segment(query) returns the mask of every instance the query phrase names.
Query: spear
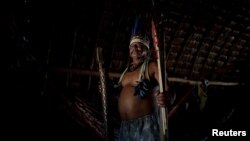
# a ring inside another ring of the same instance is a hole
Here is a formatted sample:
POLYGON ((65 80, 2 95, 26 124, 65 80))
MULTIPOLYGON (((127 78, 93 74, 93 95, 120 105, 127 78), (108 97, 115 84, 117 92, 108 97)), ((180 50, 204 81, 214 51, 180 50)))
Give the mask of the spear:
MULTIPOLYGON (((158 67, 158 72, 159 84, 160 92, 163 93, 165 88, 163 84, 165 84, 162 79, 164 74, 162 74, 162 64, 164 69, 165 63, 161 63, 161 58, 160 54, 159 45, 158 47, 159 41, 157 35, 156 26, 154 20, 155 13, 155 9, 152 11, 154 12, 154 16, 152 17, 151 26, 152 37, 153 41, 153 45, 155 50, 158 67)), ((167 115, 168 111, 166 107, 160 107, 160 133, 161 141, 168 141, 169 138, 168 133, 168 119, 167 115)), ((154 1, 152 0, 153 8, 155 8, 154 5, 154 1)))

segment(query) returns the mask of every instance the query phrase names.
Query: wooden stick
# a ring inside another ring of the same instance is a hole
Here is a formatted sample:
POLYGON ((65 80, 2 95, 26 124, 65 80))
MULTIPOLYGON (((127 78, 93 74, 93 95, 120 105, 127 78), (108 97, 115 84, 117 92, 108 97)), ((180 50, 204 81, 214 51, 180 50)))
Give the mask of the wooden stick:
MULTIPOLYGON (((52 69, 57 72, 66 73, 71 72, 72 74, 81 75, 86 75, 97 76, 97 77, 99 76, 99 72, 97 71, 86 70, 78 69, 62 68, 54 68, 56 69, 52 69)), ((190 80, 182 78, 174 77, 168 77, 168 81, 171 82, 187 83, 190 84, 200 84, 203 82, 195 80, 190 80)), ((209 83, 207 84, 211 85, 226 86, 235 86, 239 85, 239 82, 230 82, 214 81, 208 81, 209 83)), ((107 74, 111 77, 115 78, 119 78, 121 74, 122 73, 118 73, 110 72, 107 74)))
MULTIPOLYGON (((160 93, 163 93, 164 91, 164 89, 162 77, 162 70, 161 66, 160 53, 158 45, 158 40, 155 24, 153 18, 152 20, 152 28, 151 32, 152 30, 153 45, 155 49, 156 53, 157 62, 158 66, 158 74, 160 93)), ((160 133, 161 141, 167 141, 168 139, 168 130, 167 119, 168 121, 167 116, 167 108, 165 107, 160 107, 160 133)))

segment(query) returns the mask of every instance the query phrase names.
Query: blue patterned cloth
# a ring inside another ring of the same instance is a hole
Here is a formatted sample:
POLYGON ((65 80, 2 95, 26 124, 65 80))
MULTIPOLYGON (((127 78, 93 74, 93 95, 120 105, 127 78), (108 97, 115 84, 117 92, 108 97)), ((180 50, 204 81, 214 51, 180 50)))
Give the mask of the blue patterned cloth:
POLYGON ((131 120, 122 121, 119 133, 119 141, 160 141, 160 137, 159 135, 160 131, 159 128, 159 124, 157 118, 155 114, 150 114, 152 115, 147 115, 143 117, 137 119, 131 120))

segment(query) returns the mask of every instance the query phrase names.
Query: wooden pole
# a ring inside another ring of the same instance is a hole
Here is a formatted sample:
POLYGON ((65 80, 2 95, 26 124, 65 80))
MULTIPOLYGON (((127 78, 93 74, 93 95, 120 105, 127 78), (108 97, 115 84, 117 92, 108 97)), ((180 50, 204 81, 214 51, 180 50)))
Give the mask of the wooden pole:
MULTIPOLYGON (((79 75, 89 75, 98 77, 99 76, 99 72, 98 71, 86 70, 78 69, 62 68, 55 68, 51 71, 54 71, 62 73, 67 73, 71 72, 72 74, 79 75)), ((200 84, 203 82, 196 80, 191 80, 182 78, 174 77, 168 77, 168 81, 171 82, 185 83, 193 85, 200 84)), ((239 82, 230 82, 214 81, 208 81, 208 85, 226 86, 235 86, 239 85, 239 82)), ((109 72, 108 75, 113 78, 119 78, 121 74, 122 73, 119 73, 109 72)))
MULTIPOLYGON (((155 24, 153 18, 152 20, 152 33, 153 43, 156 53, 157 62, 158 66, 158 74, 160 93, 162 93, 164 92, 164 88, 163 83, 164 85, 162 78, 162 72, 161 63, 162 65, 160 58, 161 60, 160 55, 160 53, 158 45, 158 41, 156 29, 155 24)), ((167 124, 168 120, 167 115, 168 111, 167 113, 167 108, 165 107, 160 107, 160 133, 161 141, 168 141, 168 126, 167 124)))

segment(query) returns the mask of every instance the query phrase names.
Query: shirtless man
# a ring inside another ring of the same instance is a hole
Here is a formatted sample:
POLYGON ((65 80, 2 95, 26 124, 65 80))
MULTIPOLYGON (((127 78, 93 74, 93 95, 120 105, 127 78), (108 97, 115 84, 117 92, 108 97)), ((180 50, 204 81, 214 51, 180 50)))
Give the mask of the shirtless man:
POLYGON ((167 103, 167 98, 165 94, 161 93, 156 89, 158 85, 158 70, 157 63, 150 60, 149 55, 149 43, 146 39, 139 36, 133 36, 131 39, 129 49, 129 53, 131 60, 130 64, 123 73, 120 78, 119 83, 121 86, 121 90, 118 101, 119 111, 121 119, 122 120, 120 130, 119 137, 119 141, 159 141, 160 139, 159 135, 160 131, 159 122, 157 113, 155 109, 156 105, 160 106, 165 107, 167 103))
MULTIPOLYGON (((160 141, 160 135, 159 116, 158 107, 166 107, 170 102, 170 97, 166 92, 162 93, 159 92, 159 83, 158 68, 157 63, 150 58, 150 46, 148 36, 145 32, 141 32, 143 28, 137 28, 141 26, 138 18, 137 17, 134 28, 132 30, 131 38, 129 46, 130 63, 129 64, 122 74, 118 82, 118 85, 112 86, 110 92, 117 94, 120 92, 118 99, 118 108, 121 120, 119 135, 119 141, 160 141)), ((100 85, 99 90, 100 92, 100 85)), ((168 88, 167 86, 164 87, 168 88)))

